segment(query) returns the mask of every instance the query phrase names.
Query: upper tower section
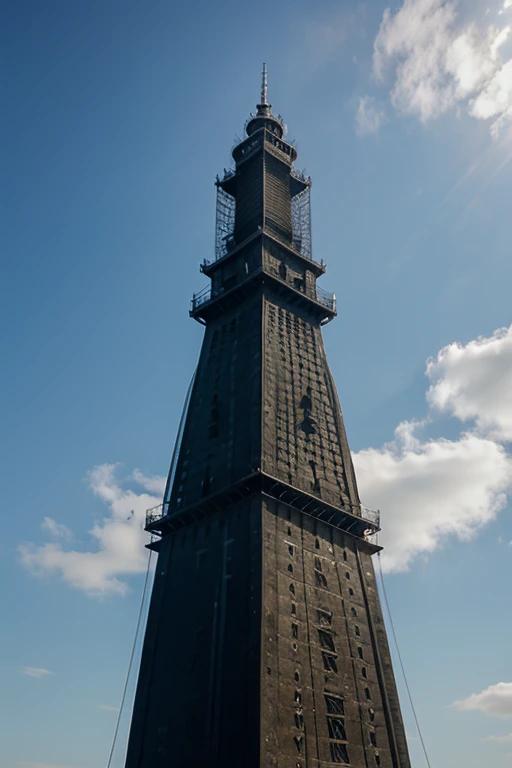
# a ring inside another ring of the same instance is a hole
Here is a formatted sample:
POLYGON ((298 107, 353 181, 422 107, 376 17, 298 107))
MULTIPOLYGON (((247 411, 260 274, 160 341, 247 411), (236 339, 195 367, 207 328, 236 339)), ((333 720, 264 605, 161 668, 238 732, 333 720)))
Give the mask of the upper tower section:
MULTIPOLYGON (((292 244, 295 236, 295 246, 301 251, 301 233, 294 231, 292 219, 292 199, 309 188, 311 181, 293 169, 292 165, 297 156, 296 148, 284 139, 285 127, 280 117, 274 116, 267 95, 267 73, 265 64, 262 77, 261 103, 257 105, 257 112, 248 119, 245 127, 246 137, 231 151, 236 166, 217 182, 218 187, 233 198, 235 205, 233 236, 234 243, 239 244, 259 229, 265 230, 287 244, 292 244)), ((310 246, 306 255, 310 255, 310 246)))
POLYGON ((296 148, 285 138, 286 130, 282 118, 273 114, 268 98, 266 64, 262 74, 261 97, 255 114, 251 114, 245 125, 245 137, 235 145, 232 151, 234 165, 216 180, 217 194, 215 262, 204 261, 200 269, 212 280, 211 286, 193 297, 191 315, 202 323, 220 313, 257 286, 268 285, 283 294, 287 300, 308 306, 324 323, 336 314, 334 297, 317 288, 316 281, 325 271, 324 265, 313 260, 311 242, 310 196, 311 179, 293 167, 297 156, 296 148))

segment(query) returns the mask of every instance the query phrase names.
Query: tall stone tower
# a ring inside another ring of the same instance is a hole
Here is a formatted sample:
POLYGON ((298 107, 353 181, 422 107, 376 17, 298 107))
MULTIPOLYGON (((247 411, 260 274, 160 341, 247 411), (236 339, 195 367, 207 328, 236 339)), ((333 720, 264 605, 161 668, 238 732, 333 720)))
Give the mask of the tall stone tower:
POLYGON ((206 327, 201 355, 189 393, 162 506, 148 514, 146 529, 159 538, 151 546, 159 553, 132 719, 126 768, 322 768, 339 764, 356 768, 411 768, 371 557, 379 549, 371 540, 379 525, 378 515, 361 506, 338 398, 326 358, 320 327, 336 316, 335 298, 316 285, 326 268, 312 258, 309 205, 310 180, 293 168, 297 150, 285 138, 284 124, 268 104, 265 68, 260 103, 246 125, 246 136, 233 150, 234 167, 217 180, 216 254, 212 262, 204 261, 200 268, 212 284, 192 300, 191 316, 206 327))

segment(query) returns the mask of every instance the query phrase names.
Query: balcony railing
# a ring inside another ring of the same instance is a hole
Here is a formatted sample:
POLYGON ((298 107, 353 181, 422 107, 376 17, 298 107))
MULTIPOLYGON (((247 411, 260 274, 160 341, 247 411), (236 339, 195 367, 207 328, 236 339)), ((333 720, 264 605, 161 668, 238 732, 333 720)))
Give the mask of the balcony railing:
POLYGON ((361 511, 361 517, 372 525, 375 529, 380 530, 380 510, 374 510, 367 507, 361 505, 360 509, 361 511))
POLYGON ((167 503, 163 503, 151 508, 146 511, 146 528, 168 514, 168 509, 169 505, 167 501, 167 503))
POLYGON ((211 297, 211 286, 208 286, 198 293, 193 295, 191 302, 192 311, 194 311, 200 306, 209 301, 211 297))
POLYGON ((336 294, 328 292, 316 285, 316 299, 319 303, 335 312, 336 310, 336 294))

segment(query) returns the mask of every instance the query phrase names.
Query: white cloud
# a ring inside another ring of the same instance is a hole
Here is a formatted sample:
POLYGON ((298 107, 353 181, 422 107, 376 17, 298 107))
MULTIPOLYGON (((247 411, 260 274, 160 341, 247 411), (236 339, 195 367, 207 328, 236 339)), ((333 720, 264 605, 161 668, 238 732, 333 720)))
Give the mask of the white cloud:
POLYGON ((359 136, 363 136, 377 133, 380 127, 385 120, 385 113, 376 104, 375 98, 367 95, 359 99, 359 103, 355 118, 356 124, 356 132, 359 136))
POLYGON ((52 518, 48 517, 44 517, 41 528, 49 534, 52 538, 59 539, 69 539, 73 536, 70 530, 67 526, 58 523, 52 518))
POLYGON ((354 455, 354 462, 364 504, 381 510, 382 531, 378 542, 384 546, 383 567, 389 571, 404 571, 415 557, 431 552, 443 544, 449 535, 468 540, 505 506, 507 489, 511 479, 512 461, 501 446, 490 440, 471 434, 463 434, 457 442, 443 439, 422 441, 413 436, 419 425, 405 422, 397 428, 394 440, 378 449, 365 449, 354 455))
POLYGON ((504 508, 512 482, 512 458, 500 442, 512 440, 512 327, 499 329, 489 338, 481 337, 464 345, 453 343, 442 349, 435 358, 427 361, 426 374, 431 383, 426 396, 430 411, 423 421, 404 422, 396 429, 394 439, 380 448, 369 448, 354 455, 354 462, 364 504, 380 509, 382 514, 380 541, 384 546, 383 565, 388 570, 406 570, 414 558, 430 553, 442 545, 450 535, 464 540, 472 537, 504 508), (461 434, 457 440, 419 438, 420 433, 441 412, 465 422, 473 421, 475 428, 461 434))
POLYGON ((119 707, 114 706, 105 704, 100 704, 99 703, 98 708, 104 711, 113 712, 119 712, 119 707))
POLYGON ((507 441, 512 440, 512 326, 495 331, 489 338, 481 337, 464 345, 453 343, 443 348, 434 359, 427 361, 427 375, 432 383, 427 394, 427 400, 432 408, 452 415, 464 422, 474 419, 480 432, 493 439, 507 441))
POLYGON ((153 476, 149 477, 144 475, 139 469, 135 469, 132 474, 133 479, 146 490, 159 496, 159 497, 163 497, 166 483, 166 478, 159 476, 153 476))
POLYGON ((477 694, 473 694, 466 699, 454 702, 452 706, 462 711, 480 711, 487 715, 502 718, 508 718, 512 717, 512 683, 500 682, 488 688, 477 694))
POLYGON ((511 72, 512 60, 504 61, 499 52, 512 30, 509 26, 480 28, 474 23, 460 21, 456 0, 404 0, 402 7, 394 14, 386 8, 374 45, 373 67, 376 78, 382 81, 390 70, 394 80, 390 95, 393 105, 403 113, 418 116, 424 123, 460 105, 465 105, 470 115, 478 119, 488 120, 492 118, 491 132, 495 138, 507 122, 512 121, 512 93, 511 72))
MULTIPOLYGON (((106 464, 95 467, 88 475, 88 482, 93 492, 109 506, 109 515, 99 523, 95 523, 90 532, 95 544, 95 551, 80 551, 65 549, 61 543, 50 542, 43 545, 23 544, 19 549, 23 565, 38 576, 57 574, 73 587, 80 589, 93 596, 112 594, 125 594, 129 586, 121 577, 141 573, 146 569, 147 557, 144 545, 147 541, 147 535, 143 530, 146 510, 160 503, 162 498, 160 493, 156 496, 146 492, 137 493, 130 489, 122 488, 116 478, 117 464, 106 464)), ((165 482, 164 478, 153 477, 147 478, 137 469, 130 479, 152 493, 161 491, 165 482)))
POLYGON ((510 734, 500 736, 494 735, 489 736, 484 738, 483 741, 497 743, 505 744, 512 743, 512 733, 508 733, 510 734))
POLYGON ((41 668, 35 668, 27 666, 22 666, 21 670, 23 674, 32 677, 41 678, 55 674, 47 669, 41 668))

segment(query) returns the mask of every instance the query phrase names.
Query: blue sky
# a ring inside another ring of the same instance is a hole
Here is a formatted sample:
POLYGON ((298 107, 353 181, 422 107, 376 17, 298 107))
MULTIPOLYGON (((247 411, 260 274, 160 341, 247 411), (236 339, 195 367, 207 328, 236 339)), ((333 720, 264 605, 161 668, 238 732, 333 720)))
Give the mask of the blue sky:
MULTIPOLYGON (((188 299, 205 284, 197 264, 214 253, 214 175, 230 165, 230 148, 257 100, 262 60, 268 62, 270 101, 283 116, 299 149, 298 165, 312 175, 313 254, 329 266, 322 286, 337 293, 339 317, 324 330, 327 350, 340 395, 364 504, 382 509, 385 577, 401 651, 433 767, 504 768, 512 764, 512 677, 510 668, 512 537, 510 513, 512 416, 511 246, 512 136, 512 2, 412 0, 387 11, 386 3, 261 1, 257 6, 224 0, 209 2, 20 0, 4 3, 4 232, 7 273, 4 294, 4 533, 0 546, 2 592, 1 677, 2 768, 103 768, 106 762, 135 627, 146 559, 140 523, 144 510, 158 501, 187 387, 200 348, 202 328, 188 318, 188 299)), ((426 764, 397 669, 414 768, 426 764)))

